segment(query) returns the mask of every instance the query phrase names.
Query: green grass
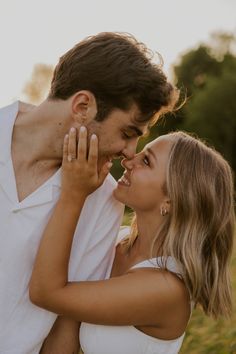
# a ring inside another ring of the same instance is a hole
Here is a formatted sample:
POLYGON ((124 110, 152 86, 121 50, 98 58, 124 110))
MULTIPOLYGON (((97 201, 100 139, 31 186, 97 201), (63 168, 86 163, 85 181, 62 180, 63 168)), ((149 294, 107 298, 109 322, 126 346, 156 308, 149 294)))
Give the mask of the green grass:
POLYGON ((234 252, 234 256, 232 261, 231 268, 233 292, 234 308, 233 314, 230 320, 222 320, 215 321, 205 316, 202 311, 198 310, 194 310, 190 323, 187 329, 186 335, 181 349, 180 354, 236 354, 236 282, 236 252, 234 252))

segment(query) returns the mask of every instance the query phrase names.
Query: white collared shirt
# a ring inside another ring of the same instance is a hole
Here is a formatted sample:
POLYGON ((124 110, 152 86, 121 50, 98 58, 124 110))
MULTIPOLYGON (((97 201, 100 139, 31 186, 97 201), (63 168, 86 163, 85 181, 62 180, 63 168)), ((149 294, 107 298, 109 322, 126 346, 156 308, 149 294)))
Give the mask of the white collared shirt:
MULTIPOLYGON (((11 156, 11 143, 13 126, 20 105, 16 102, 11 105, 0 109, 0 354, 37 354, 55 319, 56 315, 37 307, 30 303, 28 295, 28 285, 36 253, 42 233, 51 214, 60 192, 61 173, 60 169, 38 189, 22 201, 18 200, 14 173, 11 156)), ((113 249, 123 212, 123 206, 111 196, 116 183, 114 179, 109 175, 102 186, 87 198, 80 217, 80 221, 76 229, 72 250, 69 271, 69 280, 91 280, 104 278, 109 274, 114 253, 113 249)))

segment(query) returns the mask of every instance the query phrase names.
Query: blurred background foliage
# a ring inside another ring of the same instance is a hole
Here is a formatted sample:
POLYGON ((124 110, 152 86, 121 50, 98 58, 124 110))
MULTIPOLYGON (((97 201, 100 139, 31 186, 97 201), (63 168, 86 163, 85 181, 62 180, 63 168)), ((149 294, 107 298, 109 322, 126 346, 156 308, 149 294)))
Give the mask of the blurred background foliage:
MULTIPOLYGON (((172 74, 174 83, 181 89, 181 98, 186 97, 186 102, 183 107, 174 113, 162 117, 156 125, 151 128, 149 136, 141 139, 138 148, 140 150, 149 141, 160 135, 171 131, 182 130, 194 133, 221 152, 236 172, 236 36, 231 33, 213 33, 208 43, 204 43, 193 49, 186 51, 173 66, 172 74)), ((236 354, 236 312, 235 308, 232 318, 228 321, 224 320, 214 321, 204 316, 201 309, 194 310, 180 354, 236 354)), ((26 84, 24 92, 31 103, 39 103, 47 96, 54 67, 43 64, 37 64, 34 69, 31 80, 26 84)), ((235 250, 231 268, 233 281, 234 303, 236 303, 236 253, 235 250)), ((122 175, 122 169, 119 161, 115 161, 112 170, 113 176, 117 179, 122 175)), ((128 214, 128 209, 124 219, 124 223, 129 223, 131 219, 128 214)))

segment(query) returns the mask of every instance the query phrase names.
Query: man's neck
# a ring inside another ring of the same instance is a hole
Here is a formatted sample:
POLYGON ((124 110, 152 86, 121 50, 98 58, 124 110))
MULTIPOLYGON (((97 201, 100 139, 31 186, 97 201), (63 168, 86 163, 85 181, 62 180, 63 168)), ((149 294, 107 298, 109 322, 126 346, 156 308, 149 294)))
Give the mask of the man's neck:
POLYGON ((18 115, 15 122, 13 133, 13 154, 16 153, 17 155, 24 156, 24 161, 28 166, 44 162, 60 165, 62 158, 62 150, 64 137, 70 127, 70 120, 64 102, 56 101, 49 101, 47 100, 38 106, 32 106, 20 102, 18 115))

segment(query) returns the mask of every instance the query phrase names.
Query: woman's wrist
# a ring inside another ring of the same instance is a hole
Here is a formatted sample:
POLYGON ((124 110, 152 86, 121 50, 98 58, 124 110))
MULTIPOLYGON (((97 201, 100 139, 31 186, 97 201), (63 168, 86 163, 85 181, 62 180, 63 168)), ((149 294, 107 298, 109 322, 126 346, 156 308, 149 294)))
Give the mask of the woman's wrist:
POLYGON ((86 199, 86 195, 82 194, 84 193, 76 194, 72 193, 61 193, 60 197, 59 198, 58 203, 63 205, 64 208, 68 208, 76 210, 81 208, 83 205, 86 199))

